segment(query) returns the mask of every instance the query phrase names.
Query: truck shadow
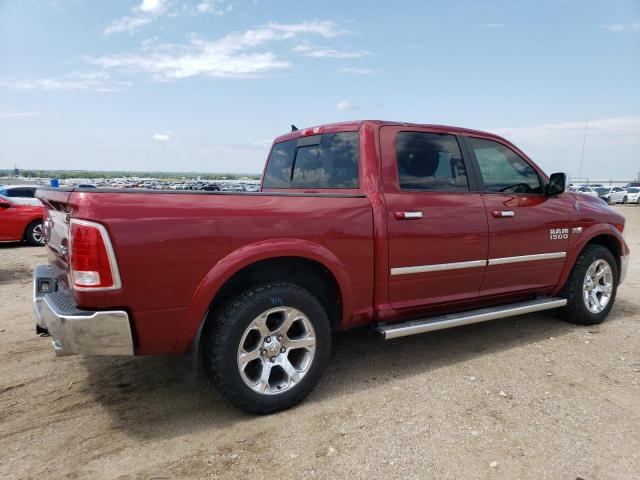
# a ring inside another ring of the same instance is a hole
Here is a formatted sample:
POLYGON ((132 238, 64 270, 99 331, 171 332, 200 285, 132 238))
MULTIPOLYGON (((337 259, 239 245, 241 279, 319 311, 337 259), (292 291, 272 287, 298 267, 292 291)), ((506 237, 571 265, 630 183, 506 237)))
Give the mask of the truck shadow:
POLYGON ((0 250, 16 248, 23 247, 29 247, 31 246, 24 241, 3 241, 1 242, 0 243, 0 250))
MULTIPOLYGON (((387 341, 380 340, 368 329, 360 329, 336 334, 329 366, 321 382, 306 402, 340 402, 340 397, 354 391, 379 387, 381 383, 394 379, 422 374, 479 356, 495 354, 513 348, 561 336, 579 327, 562 322, 556 313, 545 312, 387 341)), ((183 380, 185 362, 175 357, 108 358, 90 357, 83 360, 88 371, 87 390, 113 419, 113 427, 124 430, 127 434, 142 438, 172 437, 204 429, 221 428, 232 425, 238 426, 255 418, 236 409, 203 379, 197 387, 188 387, 183 380)), ((279 416, 304 408, 304 404, 279 416)))

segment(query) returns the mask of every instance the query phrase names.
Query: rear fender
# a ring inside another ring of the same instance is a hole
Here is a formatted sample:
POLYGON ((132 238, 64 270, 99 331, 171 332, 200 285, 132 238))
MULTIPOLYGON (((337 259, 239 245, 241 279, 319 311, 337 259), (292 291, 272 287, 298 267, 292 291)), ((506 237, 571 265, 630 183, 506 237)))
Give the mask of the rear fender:
POLYGON ((581 235, 575 242, 567 255, 565 263, 558 282, 551 295, 556 295, 562 288, 567 280, 572 269, 579 255, 587 244, 596 237, 602 235, 607 235, 615 238, 619 245, 620 251, 622 255, 629 255, 629 250, 621 234, 613 225, 607 224, 596 224, 585 229, 581 235))
POLYGON ((241 270, 259 261, 280 257, 299 257, 316 261, 321 264, 331 272, 336 280, 341 293, 342 303, 342 322, 352 310, 353 296, 350 279, 344 266, 336 256, 324 246, 307 240, 283 238, 283 239, 261 241, 244 246, 226 256, 210 269, 198 286, 190 302, 189 306, 180 326, 177 340, 174 349, 175 353, 184 353, 196 337, 200 327, 206 318, 212 300, 221 287, 234 275, 241 270))

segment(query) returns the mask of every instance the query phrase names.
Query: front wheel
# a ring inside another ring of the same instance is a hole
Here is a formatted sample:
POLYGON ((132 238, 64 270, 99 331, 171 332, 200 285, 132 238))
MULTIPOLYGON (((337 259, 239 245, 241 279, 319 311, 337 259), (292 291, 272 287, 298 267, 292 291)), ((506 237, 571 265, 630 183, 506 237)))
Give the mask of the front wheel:
POLYGON ((626 195, 623 199, 622 203, 625 204, 629 203, 628 202, 628 198, 626 195))
POLYGON ((273 283, 256 286, 235 297, 221 311, 208 321, 203 332, 202 343, 204 369, 218 390, 230 401, 243 410, 251 413, 268 414, 288 408, 302 401, 312 390, 321 378, 329 357, 331 337, 329 322, 325 309, 315 296, 303 288, 291 283, 273 283))
POLYGON ((592 325, 600 323, 607 317, 613 305, 617 291, 618 277, 617 263, 611 251, 600 245, 588 245, 580 254, 560 295, 567 299, 567 305, 563 308, 565 317, 569 322, 585 325, 592 325))
POLYGON ((30 246, 42 246, 45 242, 43 232, 43 225, 41 220, 37 220, 28 225, 25 233, 25 237, 30 246))

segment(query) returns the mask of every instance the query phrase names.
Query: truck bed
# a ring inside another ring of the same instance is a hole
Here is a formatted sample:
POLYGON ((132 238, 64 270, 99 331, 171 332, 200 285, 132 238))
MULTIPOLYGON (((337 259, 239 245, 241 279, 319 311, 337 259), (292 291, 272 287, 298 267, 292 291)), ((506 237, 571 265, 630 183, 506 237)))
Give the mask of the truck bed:
POLYGON ((46 205, 50 222, 48 248, 51 265, 66 271, 65 245, 67 230, 64 224, 67 214, 79 219, 98 219, 107 228, 120 268, 122 287, 120 291, 88 292, 72 291, 79 308, 95 309, 126 308, 135 318, 136 354, 185 352, 201 319, 190 318, 198 309, 193 309, 192 301, 214 268, 224 268, 224 259, 240 249, 255 261, 268 254, 271 246, 278 249, 282 256, 298 256, 301 242, 314 245, 318 254, 334 258, 335 268, 348 277, 352 297, 344 299, 355 316, 370 312, 372 303, 373 269, 373 215, 370 201, 365 195, 331 193, 221 192, 89 189, 42 189, 37 193, 46 205))

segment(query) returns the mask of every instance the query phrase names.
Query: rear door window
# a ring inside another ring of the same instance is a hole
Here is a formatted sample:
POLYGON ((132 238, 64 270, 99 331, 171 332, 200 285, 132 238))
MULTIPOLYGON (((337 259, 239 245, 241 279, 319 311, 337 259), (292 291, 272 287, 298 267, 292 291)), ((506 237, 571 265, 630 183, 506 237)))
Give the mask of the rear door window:
POLYGON ((422 132, 399 132, 396 137, 396 154, 399 185, 402 190, 417 190, 451 192, 464 192, 469 191, 467 175, 459 146, 454 135, 422 132))
POLYGON ((354 189, 359 187, 359 132, 339 132, 299 138, 275 144, 268 160, 263 183, 263 188, 302 188, 325 189, 354 189))

